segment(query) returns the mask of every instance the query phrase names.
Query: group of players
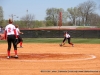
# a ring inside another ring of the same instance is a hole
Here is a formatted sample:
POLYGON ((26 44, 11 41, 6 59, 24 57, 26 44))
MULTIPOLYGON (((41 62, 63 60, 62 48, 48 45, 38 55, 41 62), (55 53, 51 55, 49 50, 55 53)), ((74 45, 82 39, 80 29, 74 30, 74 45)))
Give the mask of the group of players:
MULTIPOLYGON (((17 51, 17 44, 21 43, 20 44, 21 49, 22 47, 22 45, 23 41, 20 35, 20 34, 24 34, 21 32, 20 31, 18 25, 13 25, 13 21, 10 19, 9 18, 9 23, 5 28, 4 35, 4 39, 7 39, 8 46, 7 53, 7 57, 8 59, 11 58, 10 52, 11 50, 11 44, 13 43, 14 50, 15 54, 14 58, 18 58, 17 51)), ((73 46, 74 46, 74 44, 70 42, 71 38, 71 36, 67 33, 69 32, 65 32, 64 34, 64 38, 61 44, 59 45, 61 46, 65 45, 65 42, 67 38, 69 44, 73 46)))

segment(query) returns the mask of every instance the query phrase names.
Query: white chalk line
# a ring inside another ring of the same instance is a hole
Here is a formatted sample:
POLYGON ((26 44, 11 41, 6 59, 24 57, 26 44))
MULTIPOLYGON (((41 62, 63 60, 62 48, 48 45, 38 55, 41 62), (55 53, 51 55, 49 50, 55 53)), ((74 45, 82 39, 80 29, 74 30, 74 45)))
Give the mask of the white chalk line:
MULTIPOLYGON (((87 55, 90 57, 86 58, 84 58, 78 59, 80 58, 76 59, 70 59, 58 60, 33 60, 35 59, 31 60, 32 59, 28 60, 27 59, 25 60, 26 59, 22 60, 14 59, 16 60, 11 60, 9 61, 13 61, 26 62, 62 62, 73 61, 77 61, 88 60, 95 59, 97 57, 94 55, 87 55)), ((52 53, 53 54, 79 54, 77 53, 65 53, 61 52, 63 53, 52 53)), ((6 61, 7 60, 8 61, 10 59, 3 59, 1 58, 0 60, 2 60, 6 61)), ((4 53, 0 53, 1 54, 6 54, 4 53)), ((39 53, 35 53, 35 54, 39 54, 39 53)), ((40 54, 44 54, 42 53, 40 53, 40 54)), ((34 53, 29 53, 32 54, 34 53)), ((83 54, 86 55, 88 54, 83 54)), ((28 53, 27 51, 26 53, 28 53)), ((24 54, 23 52, 22 54, 24 54)), ((21 53, 20 52, 20 54, 21 54, 21 53)), ((49 54, 49 53, 48 52, 48 54, 49 54)), ((51 53, 50 53, 50 54, 51 54, 51 53)))

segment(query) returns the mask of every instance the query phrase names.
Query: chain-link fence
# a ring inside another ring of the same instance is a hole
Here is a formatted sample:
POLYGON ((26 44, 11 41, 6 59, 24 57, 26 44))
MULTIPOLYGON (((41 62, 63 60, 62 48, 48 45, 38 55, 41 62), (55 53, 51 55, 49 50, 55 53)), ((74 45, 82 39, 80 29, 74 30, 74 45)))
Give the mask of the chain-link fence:
POLYGON ((70 34, 72 38, 100 38, 100 30, 48 30, 50 29, 46 30, 20 30, 25 34, 21 35, 23 38, 62 38, 64 34, 65 31, 66 31, 70 34))

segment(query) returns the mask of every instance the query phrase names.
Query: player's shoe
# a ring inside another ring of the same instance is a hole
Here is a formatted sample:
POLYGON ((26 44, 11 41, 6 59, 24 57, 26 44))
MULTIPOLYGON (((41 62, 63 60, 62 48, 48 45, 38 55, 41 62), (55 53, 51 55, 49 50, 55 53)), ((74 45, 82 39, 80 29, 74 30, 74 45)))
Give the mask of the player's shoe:
POLYGON ((64 47, 65 43, 63 43, 63 45, 64 47))
POLYGON ((18 55, 16 55, 13 57, 17 59, 18 57, 18 55))
POLYGON ((20 48, 23 48, 21 45, 20 48))
POLYGON ((61 46, 62 46, 62 44, 58 44, 61 46))
POLYGON ((64 43, 62 44, 60 44, 60 46, 64 46, 66 44, 64 43))
POLYGON ((7 55, 7 59, 10 59, 12 57, 8 56, 7 55))
POLYGON ((72 44, 72 47, 74 47, 74 44, 72 44))

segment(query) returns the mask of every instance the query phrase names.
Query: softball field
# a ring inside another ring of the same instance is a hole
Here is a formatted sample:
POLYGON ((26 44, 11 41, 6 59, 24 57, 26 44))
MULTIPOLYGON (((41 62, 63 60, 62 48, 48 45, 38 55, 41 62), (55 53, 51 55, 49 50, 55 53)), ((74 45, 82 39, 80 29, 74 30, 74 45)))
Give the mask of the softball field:
POLYGON ((8 59, 6 58, 7 56, 7 43, 0 43, 0 75, 100 75, 100 44, 74 44, 74 47, 68 44, 66 44, 62 47, 59 46, 59 44, 53 43, 23 43, 23 48, 18 48, 18 54, 19 58, 17 59, 13 58, 14 54, 13 48, 12 46, 11 53, 12 58, 8 59))

